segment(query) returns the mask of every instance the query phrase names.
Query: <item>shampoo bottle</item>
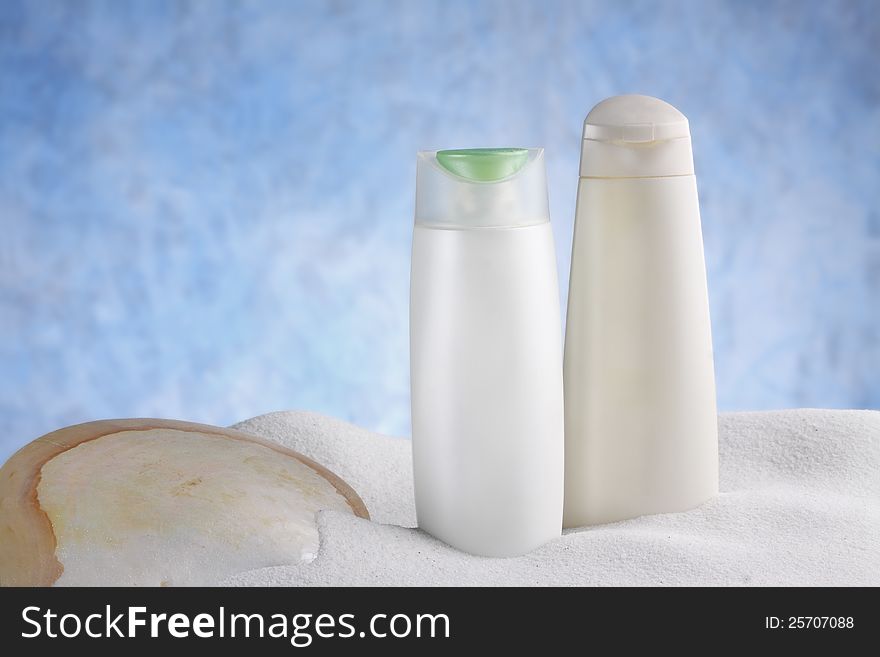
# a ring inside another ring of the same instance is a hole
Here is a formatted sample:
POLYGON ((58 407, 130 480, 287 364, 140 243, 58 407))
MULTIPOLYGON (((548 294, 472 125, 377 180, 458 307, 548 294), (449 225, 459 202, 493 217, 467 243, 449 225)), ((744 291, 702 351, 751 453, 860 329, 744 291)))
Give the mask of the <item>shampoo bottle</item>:
POLYGON ((474 149, 419 153, 411 278, 411 387, 415 499, 419 526, 452 546, 480 556, 510 556, 527 552, 561 534, 564 455, 561 327, 556 262, 549 216, 545 169, 542 149, 474 149))
POLYGON ((565 526, 571 527, 616 521, 645 514, 682 511, 698 505, 718 493, 718 466, 716 401, 706 276, 696 184, 688 120, 675 107, 653 97, 629 95, 613 97, 598 104, 587 116, 584 128, 571 269, 564 356, 565 398, 565 526))

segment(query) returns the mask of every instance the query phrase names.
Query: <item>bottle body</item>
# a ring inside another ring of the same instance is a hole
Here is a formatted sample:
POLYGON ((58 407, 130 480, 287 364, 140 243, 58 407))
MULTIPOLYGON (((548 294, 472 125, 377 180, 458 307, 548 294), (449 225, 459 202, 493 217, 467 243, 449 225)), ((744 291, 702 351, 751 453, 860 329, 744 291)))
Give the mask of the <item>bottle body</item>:
POLYGON ((717 422, 712 346, 705 267, 695 176, 678 175, 665 177, 580 179, 572 258, 564 357, 566 458, 564 520, 567 527, 611 522, 646 514, 688 510, 717 494, 718 485, 717 422))
POLYGON ((560 534, 562 525, 564 424, 562 378, 562 347, 556 266, 551 227, 547 221, 535 225, 460 229, 416 224, 413 241, 411 288, 411 381, 415 499, 419 526, 447 543, 471 553, 487 556, 507 556, 526 553, 560 534))

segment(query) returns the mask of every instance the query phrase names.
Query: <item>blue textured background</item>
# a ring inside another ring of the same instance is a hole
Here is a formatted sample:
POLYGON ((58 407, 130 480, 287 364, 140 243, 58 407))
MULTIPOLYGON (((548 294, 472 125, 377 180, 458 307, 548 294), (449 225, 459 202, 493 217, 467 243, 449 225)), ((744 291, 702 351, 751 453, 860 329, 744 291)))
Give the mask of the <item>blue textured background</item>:
POLYGON ((388 433, 408 435, 408 276, 415 152, 426 147, 545 145, 563 295, 567 284, 581 123, 590 106, 606 96, 631 91, 661 96, 691 118, 702 206, 716 351, 719 402, 722 409, 798 406, 880 407, 880 151, 879 2, 351 2, 2 2, 0 13, 0 461, 21 444, 57 426, 107 416, 169 416, 223 424, 277 408, 312 408, 388 433))

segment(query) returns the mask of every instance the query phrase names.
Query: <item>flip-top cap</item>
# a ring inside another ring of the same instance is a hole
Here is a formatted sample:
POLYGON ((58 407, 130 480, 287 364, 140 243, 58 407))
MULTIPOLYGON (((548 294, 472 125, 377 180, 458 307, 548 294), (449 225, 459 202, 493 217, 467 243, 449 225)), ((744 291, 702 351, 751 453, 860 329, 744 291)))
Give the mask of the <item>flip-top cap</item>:
POLYGON ((549 221, 549 210, 543 149, 507 148, 481 148, 438 151, 423 151, 418 153, 415 218, 417 224, 450 229, 491 228, 509 228, 539 224, 549 221))
POLYGON ((471 148, 469 149, 443 150, 436 153, 437 162, 447 170, 463 178, 479 182, 494 182, 513 175, 527 163, 529 155, 528 149, 522 148, 471 148))
POLYGON ((596 105, 585 118, 580 173, 581 177, 626 178, 690 175, 694 173, 692 151, 688 120, 678 109, 660 99, 639 95, 622 95, 609 98, 596 105))

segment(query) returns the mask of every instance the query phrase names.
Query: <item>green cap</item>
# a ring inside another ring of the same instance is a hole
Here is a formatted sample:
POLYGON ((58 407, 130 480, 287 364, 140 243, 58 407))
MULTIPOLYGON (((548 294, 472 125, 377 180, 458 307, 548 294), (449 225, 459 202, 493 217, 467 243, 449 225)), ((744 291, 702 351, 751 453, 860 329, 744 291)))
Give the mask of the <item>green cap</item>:
POLYGON ((514 174, 524 166, 528 158, 529 149, 521 148, 475 148, 471 149, 444 150, 436 152, 436 159, 445 169, 459 176, 473 181, 488 182, 504 179, 514 174))

